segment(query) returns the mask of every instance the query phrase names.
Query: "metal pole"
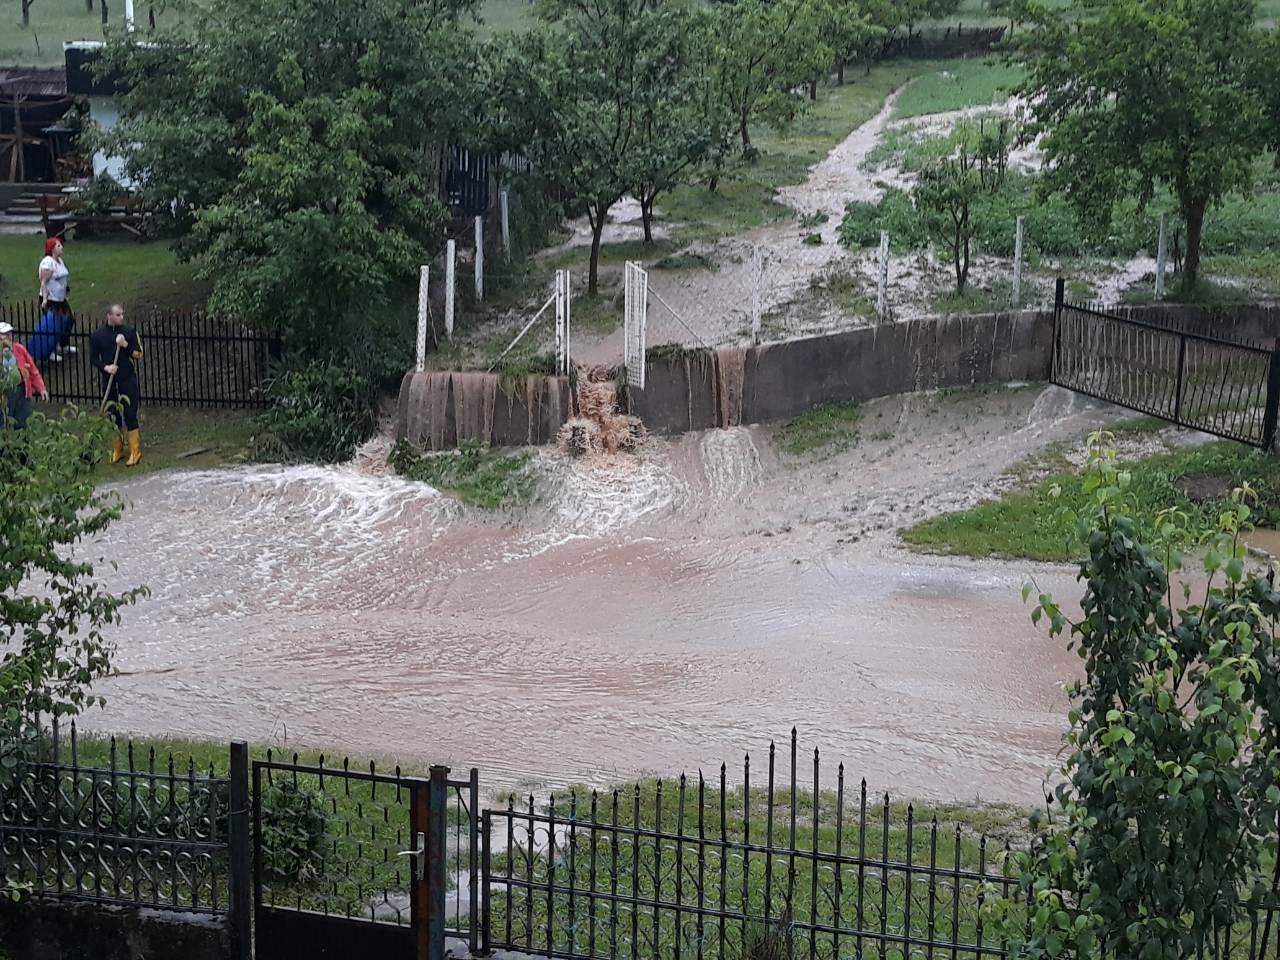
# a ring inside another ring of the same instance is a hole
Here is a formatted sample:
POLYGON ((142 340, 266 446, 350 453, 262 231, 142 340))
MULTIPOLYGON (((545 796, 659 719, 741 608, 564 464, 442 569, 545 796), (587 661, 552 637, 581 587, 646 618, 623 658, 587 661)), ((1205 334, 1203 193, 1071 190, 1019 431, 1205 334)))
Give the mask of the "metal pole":
POLYGON ((511 248, 509 214, 509 192, 506 188, 499 192, 502 243, 505 257, 509 261, 511 257, 511 248))
POLYGON ((484 241, 483 232, 483 217, 477 216, 474 221, 475 259, 474 263, 475 271, 475 294, 477 302, 483 302, 484 241))
POLYGON ((753 344, 758 345, 760 341, 760 334, 762 322, 762 258, 759 244, 753 244, 753 286, 752 323, 751 327, 753 344))
POLYGON ((429 313, 429 269, 428 265, 421 265, 418 295, 417 332, 416 341, 416 370, 421 373, 425 368, 426 346, 426 336, 429 313))
POLYGON ((447 338, 452 339, 454 327, 455 283, 455 267, 456 245, 455 241, 451 239, 446 242, 445 261, 445 329, 447 338))
POLYGON ((248 785, 249 758, 247 742, 234 740, 230 746, 230 806, 228 819, 230 916, 232 955, 236 960, 249 960, 252 953, 251 924, 252 899, 251 895, 253 879, 250 856, 250 801, 248 785))
POLYGON ((1016 219, 1016 227, 1012 303, 1015 308, 1019 307, 1021 303, 1021 289, 1024 231, 1024 220, 1021 216, 1016 219))
POLYGON ((1273 454, 1276 450, 1277 430, 1277 421, 1280 417, 1280 345, 1276 345, 1271 354, 1264 420, 1263 444, 1266 451, 1273 454))
POLYGON ((447 800, 449 767, 433 765, 430 769, 429 800, 429 814, 427 828, 426 876, 427 880, 427 931, 428 937, 427 960, 445 960, 445 924, 447 837, 447 800))
POLYGON ((1056 278, 1055 291, 1055 304, 1053 318, 1053 334, 1050 358, 1050 383, 1056 383, 1058 371, 1061 328, 1061 319, 1065 301, 1065 278, 1061 277, 1056 278))
POLYGON ((1166 227, 1166 214, 1161 214, 1159 223, 1157 259, 1155 281, 1155 296, 1157 300, 1163 299, 1165 294, 1167 250, 1166 227))
POLYGON ((879 255, 879 277, 877 295, 877 315, 879 320, 884 321, 887 317, 887 293, 889 248, 890 240, 888 231, 882 231, 881 235, 879 255))

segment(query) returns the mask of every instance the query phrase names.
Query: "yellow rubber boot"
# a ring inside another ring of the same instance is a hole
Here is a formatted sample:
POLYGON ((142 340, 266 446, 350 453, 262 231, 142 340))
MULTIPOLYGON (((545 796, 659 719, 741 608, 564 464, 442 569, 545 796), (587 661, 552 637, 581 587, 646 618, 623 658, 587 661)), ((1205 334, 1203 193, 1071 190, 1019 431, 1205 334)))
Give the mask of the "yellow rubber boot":
POLYGON ((128 431, 129 456, 126 465, 128 466, 135 466, 140 462, 142 455, 139 430, 136 429, 128 431))
POLYGON ((113 464, 117 464, 124 456, 124 440, 118 433, 113 437, 110 461, 113 464))

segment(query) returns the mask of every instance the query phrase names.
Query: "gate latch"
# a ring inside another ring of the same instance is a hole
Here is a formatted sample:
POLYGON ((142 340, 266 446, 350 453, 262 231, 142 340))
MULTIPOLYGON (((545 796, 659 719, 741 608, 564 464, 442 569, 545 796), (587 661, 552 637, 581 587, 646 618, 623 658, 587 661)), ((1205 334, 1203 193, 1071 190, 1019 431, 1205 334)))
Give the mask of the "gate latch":
POLYGON ((396 856, 408 856, 413 858, 413 874, 415 879, 422 879, 425 874, 425 863, 426 845, 424 832, 417 832, 416 837, 416 848, 411 850, 399 851, 396 856))

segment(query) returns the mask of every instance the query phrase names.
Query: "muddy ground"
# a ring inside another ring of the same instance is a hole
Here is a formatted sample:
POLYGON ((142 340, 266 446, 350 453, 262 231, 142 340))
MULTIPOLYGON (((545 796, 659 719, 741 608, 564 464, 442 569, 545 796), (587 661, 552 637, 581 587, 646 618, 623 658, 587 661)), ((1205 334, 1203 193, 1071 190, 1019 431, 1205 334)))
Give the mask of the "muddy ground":
POLYGON ((480 766, 487 785, 604 783, 643 774, 731 766, 797 725, 805 747, 819 747, 873 787, 918 797, 1034 801, 1058 751, 1066 717, 1061 687, 1077 668, 1074 656, 1033 628, 1019 591, 1028 573, 1069 601, 1080 593, 1069 568, 922 556, 904 551, 893 532, 902 524, 991 496, 1009 483, 1009 467, 1053 442, 1079 443, 1086 431, 1117 415, 1054 387, 896 397, 866 405, 855 445, 827 459, 792 458, 777 451, 767 428, 740 428, 649 442, 642 453, 579 463, 542 450, 538 501, 517 516, 479 513, 422 485, 381 474, 377 452, 346 468, 260 466, 144 477, 118 488, 135 504, 99 545, 120 564, 115 585, 145 583, 152 589, 119 630, 121 676, 101 684, 109 705, 86 720, 100 728, 317 746, 410 762, 480 766))

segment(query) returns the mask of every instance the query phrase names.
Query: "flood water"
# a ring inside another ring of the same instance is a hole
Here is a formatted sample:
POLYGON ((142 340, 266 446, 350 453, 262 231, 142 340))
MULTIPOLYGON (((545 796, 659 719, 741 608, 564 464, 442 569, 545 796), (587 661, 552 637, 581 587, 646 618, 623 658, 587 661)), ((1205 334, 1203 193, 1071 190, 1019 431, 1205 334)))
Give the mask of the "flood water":
POLYGON ((117 662, 122 674, 100 685, 109 705, 85 721, 104 730, 271 741, 406 762, 479 766, 486 786, 600 784, 654 772, 731 769, 798 726, 803 749, 822 747, 824 763, 904 796, 1034 802, 1055 759, 1066 723, 1062 685, 1077 669, 1076 658, 1032 626, 1019 592, 1028 572, 1067 601, 1080 594, 1070 569, 916 556, 897 547, 889 531, 912 517, 979 498, 1010 463, 1051 439, 1075 435, 1098 415, 1068 395, 1031 390, 928 411, 903 400, 873 408, 856 448, 828 461, 795 464, 775 454, 763 429, 736 429, 653 443, 644 455, 585 465, 543 458, 540 501, 517 517, 479 514, 423 485, 347 467, 253 467, 147 476, 119 488, 132 505, 99 545, 120 564, 111 585, 147 584, 151 596, 126 612, 117 662))

